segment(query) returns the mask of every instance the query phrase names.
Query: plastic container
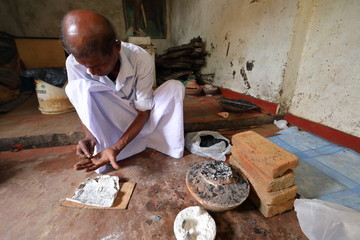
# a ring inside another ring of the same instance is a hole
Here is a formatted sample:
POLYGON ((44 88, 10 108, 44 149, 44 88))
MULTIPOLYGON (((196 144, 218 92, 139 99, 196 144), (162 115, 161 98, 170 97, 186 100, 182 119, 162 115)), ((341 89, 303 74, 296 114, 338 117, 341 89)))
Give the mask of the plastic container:
POLYGON ((39 79, 35 79, 34 81, 38 100, 39 104, 39 110, 44 114, 57 114, 75 111, 74 107, 69 100, 65 92, 65 87, 67 84, 65 83, 63 87, 57 87, 50 84, 44 81, 39 79))

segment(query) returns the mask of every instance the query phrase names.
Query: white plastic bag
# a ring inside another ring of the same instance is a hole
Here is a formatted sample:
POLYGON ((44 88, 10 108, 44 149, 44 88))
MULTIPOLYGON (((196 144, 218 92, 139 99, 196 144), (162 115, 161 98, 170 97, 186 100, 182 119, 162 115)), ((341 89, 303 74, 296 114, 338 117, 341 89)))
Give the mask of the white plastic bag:
POLYGON ((230 153, 231 149, 230 141, 226 138, 217 132, 211 131, 201 131, 199 132, 193 132, 186 134, 185 139, 185 146, 187 150, 194 154, 205 157, 212 158, 216 160, 225 161, 226 159, 225 155, 230 153), (201 136, 207 136, 205 135, 210 135, 217 139, 221 139, 226 140, 227 144, 223 141, 217 143, 211 146, 207 147, 202 147, 200 146, 201 140, 201 136))
POLYGON ((305 235, 311 240, 356 240, 360 239, 360 212, 343 206, 319 200, 301 199, 296 199, 294 204, 300 226, 305 235))
POLYGON ((289 123, 285 120, 274 120, 274 124, 280 129, 286 129, 288 128, 287 124, 289 123))

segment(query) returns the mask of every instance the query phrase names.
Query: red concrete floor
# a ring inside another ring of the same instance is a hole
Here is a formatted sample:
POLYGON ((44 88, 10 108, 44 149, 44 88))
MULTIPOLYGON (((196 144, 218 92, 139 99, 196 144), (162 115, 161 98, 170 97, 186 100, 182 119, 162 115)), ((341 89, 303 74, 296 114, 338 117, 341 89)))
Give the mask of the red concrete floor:
POLYGON ((38 108, 38 101, 36 95, 34 94, 18 107, 12 111, 5 114, 0 114, 0 151, 9 150, 13 144, 22 144, 25 148, 42 147, 59 146, 75 144, 82 135, 81 123, 76 113, 77 112, 72 112, 60 114, 46 115, 41 113, 38 108))
MULTIPOLYGON (((176 216, 182 209, 197 204, 188 191, 185 182, 185 175, 193 164, 207 159, 188 153, 181 159, 174 159, 150 149, 126 160, 120 162, 121 169, 108 174, 120 176, 121 181, 128 181, 136 183, 136 187, 126 210, 104 210, 71 208, 60 206, 61 201, 72 194, 77 185, 88 177, 92 177, 97 174, 74 171, 72 167, 76 159, 74 152, 75 146, 24 150, 17 152, 0 152, 0 223, 0 239, 118 239, 137 240, 162 239, 166 240, 175 239, 173 232, 173 223, 176 216)), ((295 212, 291 211, 271 218, 264 218, 250 201, 246 200, 240 207, 230 211, 218 213, 211 213, 215 220, 217 227, 217 239, 306 239, 299 226, 295 212)))
POLYGON ((57 133, 69 133, 77 131, 81 131, 81 127, 79 119, 76 112, 65 113, 61 114, 43 114, 39 111, 38 106, 38 102, 37 98, 34 93, 32 96, 18 107, 12 111, 8 113, 4 114, 0 114, 0 138, 12 137, 27 136, 43 135, 57 133))
MULTIPOLYGON (((108 174, 120 176, 121 180, 137 183, 127 210, 103 210, 70 208, 60 206, 61 202, 72 194, 75 188, 88 177, 96 176, 96 174, 75 171, 72 167, 76 161, 75 145, 61 147, 26 149, 16 152, 0 152, 0 239, 99 239, 103 240, 118 239, 137 240, 162 239, 166 240, 175 239, 173 232, 173 223, 176 216, 182 209, 197 204, 186 188, 185 175, 193 164, 207 159, 186 152, 182 159, 174 159, 150 149, 142 153, 120 162, 121 169, 108 174)), ((211 213, 217 224, 217 240, 246 239, 306 239, 299 226, 295 211, 291 211, 272 218, 264 218, 250 201, 246 200, 240 207, 230 211, 219 213, 211 213)), ((13 112, 0 116, 0 140, 13 137, 33 139, 38 139, 54 144, 55 136, 65 136, 75 132, 80 132, 80 123, 75 112, 56 115, 42 115, 37 109, 36 98, 34 98, 13 112), (43 136, 49 136, 49 140, 43 136)), ((195 124, 199 128, 216 123, 221 126, 225 121, 232 122, 231 128, 238 126, 240 130, 218 130, 229 139, 236 132, 243 131, 246 126, 266 137, 273 135, 278 129, 272 124, 259 126, 259 121, 268 120, 266 114, 255 112, 243 114, 231 113, 227 121, 215 114, 222 109, 218 106, 215 97, 186 97, 184 105, 185 124, 195 124), (245 121, 236 123, 240 119, 245 121)))
POLYGON ((184 102, 184 112, 185 132, 189 132, 203 130, 208 130, 231 129, 230 130, 247 128, 253 126, 257 126, 265 124, 272 123, 275 117, 274 115, 268 114, 262 111, 257 110, 253 110, 245 112, 228 112, 229 116, 226 118, 221 117, 216 113, 228 111, 222 107, 217 100, 217 99, 221 97, 220 95, 209 96, 186 96, 184 102))

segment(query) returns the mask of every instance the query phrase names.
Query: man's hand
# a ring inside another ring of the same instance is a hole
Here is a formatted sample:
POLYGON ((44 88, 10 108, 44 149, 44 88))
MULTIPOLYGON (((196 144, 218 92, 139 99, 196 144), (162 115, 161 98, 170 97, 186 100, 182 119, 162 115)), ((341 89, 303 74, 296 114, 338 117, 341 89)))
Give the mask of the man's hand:
POLYGON ((116 161, 117 156, 127 145, 130 142, 136 137, 143 128, 150 116, 150 110, 144 111, 139 111, 137 116, 125 132, 117 142, 110 148, 104 150, 93 156, 94 147, 96 144, 96 140, 84 124, 83 127, 86 138, 78 142, 77 155, 83 159, 74 165, 74 169, 78 170, 93 171, 104 165, 110 163, 115 170, 120 168, 116 161))
POLYGON ((76 153, 79 158, 84 159, 89 159, 92 157, 96 143, 96 139, 93 137, 86 137, 78 142, 76 153))
POLYGON ((96 155, 90 159, 86 159, 78 162, 78 163, 73 166, 77 170, 81 170, 85 169, 86 172, 94 171, 95 170, 102 166, 107 164, 110 163, 114 169, 118 169, 120 168, 116 161, 116 157, 119 153, 120 151, 110 148, 108 148, 101 152, 96 155))

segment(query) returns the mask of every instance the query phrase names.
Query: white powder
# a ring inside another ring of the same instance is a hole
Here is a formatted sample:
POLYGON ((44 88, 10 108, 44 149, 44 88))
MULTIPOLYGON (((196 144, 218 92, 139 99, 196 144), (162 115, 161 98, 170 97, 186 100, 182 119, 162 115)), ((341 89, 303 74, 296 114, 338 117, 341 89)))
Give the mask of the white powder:
POLYGON ((177 216, 174 223, 174 229, 175 235, 177 240, 214 240, 216 235, 216 225, 214 219, 203 209, 197 206, 193 206, 185 209, 180 212, 177 216))
POLYGON ((119 177, 117 176, 101 175, 103 176, 98 176, 94 178, 88 178, 85 182, 81 183, 72 198, 67 198, 67 200, 93 206, 102 207, 111 207, 117 195, 120 188, 119 185, 119 177))
POLYGON ((121 235, 116 234, 118 235, 112 234, 110 235, 109 235, 103 238, 100 239, 103 240, 117 240, 121 239, 121 235))

